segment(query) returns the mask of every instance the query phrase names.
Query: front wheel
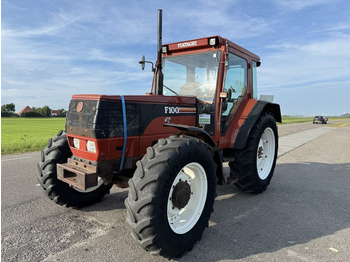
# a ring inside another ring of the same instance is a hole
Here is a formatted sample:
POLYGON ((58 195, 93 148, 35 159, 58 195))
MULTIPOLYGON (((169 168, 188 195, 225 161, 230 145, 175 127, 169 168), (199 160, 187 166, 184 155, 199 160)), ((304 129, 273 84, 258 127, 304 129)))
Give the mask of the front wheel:
POLYGON ((61 130, 54 138, 50 139, 46 148, 41 151, 41 158, 38 164, 38 171, 39 169, 38 179, 44 191, 49 198, 58 204, 69 207, 78 208, 92 204, 100 200, 104 196, 109 193, 109 191, 112 185, 104 185, 101 179, 100 179, 97 186, 84 191, 74 187, 70 187, 67 183, 57 179, 57 172, 56 163, 66 163, 68 158, 73 156, 68 144, 66 132, 61 130))
POLYGON ((131 229, 133 236, 143 248, 155 255, 161 255, 168 258, 179 257, 185 252, 191 249, 201 237, 204 230, 208 223, 213 207, 215 196, 215 176, 216 166, 213 159, 213 154, 206 144, 200 140, 185 136, 160 139, 156 145, 147 149, 147 154, 139 161, 133 178, 129 180, 129 194, 125 202, 127 210, 127 222, 131 229))
POLYGON ((231 176, 238 179, 235 184, 240 191, 252 193, 260 193, 265 191, 271 180, 276 163, 278 146, 278 135, 276 123, 272 115, 267 112, 263 112, 256 123, 249 135, 245 149, 235 151, 235 160, 229 163, 231 176))

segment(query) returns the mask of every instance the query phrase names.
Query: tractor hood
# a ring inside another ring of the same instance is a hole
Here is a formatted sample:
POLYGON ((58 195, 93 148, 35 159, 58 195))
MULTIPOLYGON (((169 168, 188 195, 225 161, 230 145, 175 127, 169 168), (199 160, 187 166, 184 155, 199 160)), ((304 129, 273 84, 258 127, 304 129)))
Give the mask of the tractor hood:
POLYGON ((66 118, 66 129, 68 134, 99 139, 100 138, 122 137, 127 129, 127 136, 138 136, 150 134, 158 134, 167 133, 169 128, 163 126, 164 123, 184 124, 196 126, 197 101, 196 97, 170 96, 155 95, 135 96, 118 96, 96 95, 73 95, 66 118))

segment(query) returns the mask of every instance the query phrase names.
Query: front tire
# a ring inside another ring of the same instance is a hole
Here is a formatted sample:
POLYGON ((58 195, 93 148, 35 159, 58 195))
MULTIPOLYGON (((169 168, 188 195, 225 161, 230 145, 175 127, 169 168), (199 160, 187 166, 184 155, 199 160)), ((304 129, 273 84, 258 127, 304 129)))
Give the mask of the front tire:
POLYGON ((231 176, 239 180, 234 183, 238 189, 242 191, 256 194, 265 191, 271 180, 275 168, 277 156, 278 144, 278 135, 276 123, 271 113, 263 112, 250 132, 245 149, 240 150, 236 150, 234 155, 235 160, 229 163, 231 176))
POLYGON ((38 175, 38 179, 44 191, 49 198, 58 204, 63 206, 77 208, 93 204, 98 201, 104 196, 109 193, 109 191, 112 185, 104 185, 101 179, 97 186, 84 191, 70 186, 62 181, 57 179, 57 174, 56 163, 66 163, 68 158, 73 156, 68 144, 66 132, 62 130, 54 137, 50 139, 46 148, 41 151, 41 159, 38 165, 39 174, 38 175))
POLYGON ((200 140, 185 136, 160 139, 157 144, 147 149, 147 154, 139 161, 133 178, 129 180, 129 194, 125 202, 127 210, 127 222, 131 229, 132 235, 143 248, 155 255, 161 255, 168 258, 181 257, 183 253, 191 249, 201 237, 204 230, 208 223, 213 207, 215 196, 215 176, 216 166, 213 159, 213 154, 206 144, 200 140))

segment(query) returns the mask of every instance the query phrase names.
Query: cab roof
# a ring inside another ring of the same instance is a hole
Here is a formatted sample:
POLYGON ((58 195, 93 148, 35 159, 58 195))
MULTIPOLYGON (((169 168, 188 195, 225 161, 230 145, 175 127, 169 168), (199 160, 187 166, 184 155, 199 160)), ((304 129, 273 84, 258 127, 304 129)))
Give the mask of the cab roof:
POLYGON ((241 52, 249 56, 255 61, 260 61, 260 57, 257 55, 225 38, 218 36, 212 36, 210 37, 200 38, 196 39, 178 42, 163 45, 163 47, 167 48, 167 51, 174 52, 189 51, 187 50, 203 48, 213 46, 213 40, 211 43, 211 39, 216 39, 215 40, 215 44, 214 46, 220 46, 228 44, 228 46, 241 52))

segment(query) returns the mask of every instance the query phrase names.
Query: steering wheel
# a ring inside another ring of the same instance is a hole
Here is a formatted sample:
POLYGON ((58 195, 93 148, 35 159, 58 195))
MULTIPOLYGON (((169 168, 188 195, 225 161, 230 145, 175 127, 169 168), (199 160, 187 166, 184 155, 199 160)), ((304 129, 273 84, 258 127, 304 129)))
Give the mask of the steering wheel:
POLYGON ((214 98, 215 90, 215 86, 212 84, 203 84, 194 89, 196 97, 197 97, 202 100, 209 102, 212 102, 214 98))

